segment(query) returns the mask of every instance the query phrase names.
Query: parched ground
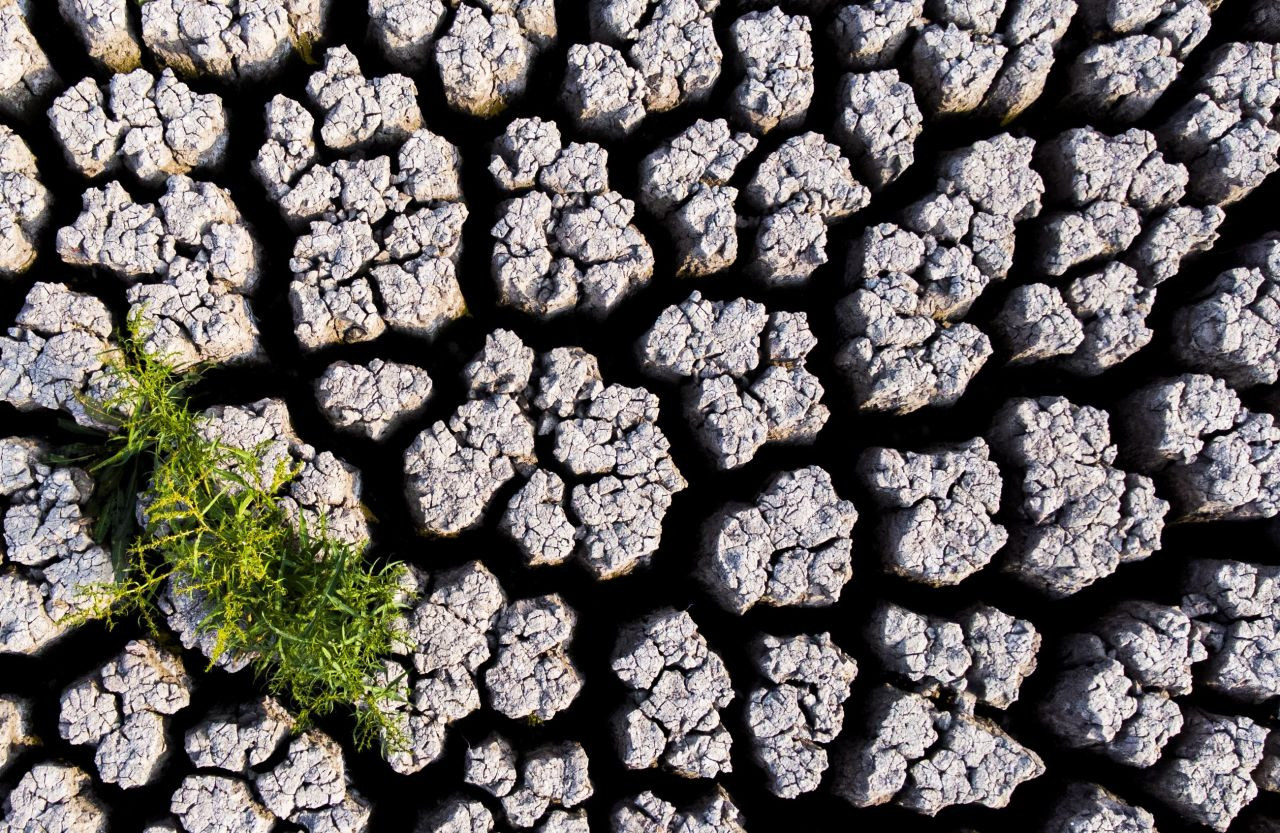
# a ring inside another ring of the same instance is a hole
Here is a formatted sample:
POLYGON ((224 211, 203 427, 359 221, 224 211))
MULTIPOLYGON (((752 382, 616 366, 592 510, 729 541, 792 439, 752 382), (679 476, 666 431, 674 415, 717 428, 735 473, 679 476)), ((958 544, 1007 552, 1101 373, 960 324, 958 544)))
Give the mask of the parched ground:
POLYGON ((874 830, 1091 833, 1280 832, 1280 177, 1280 1, 1239 0, 0 0, 0 745, 0 833, 481 833, 707 833, 874 830), (204 434, 296 471, 279 495, 290 518, 316 521, 369 557, 407 562, 402 633, 380 676, 402 694, 385 708, 410 743, 390 754, 354 748, 350 714, 292 733, 292 704, 269 698, 241 655, 210 663, 200 595, 166 586, 159 633, 83 620, 86 585, 112 580, 111 556, 94 536, 95 482, 57 451, 101 427, 87 401, 110 388, 104 358, 130 317, 145 322, 146 349, 207 370, 194 395, 204 434))

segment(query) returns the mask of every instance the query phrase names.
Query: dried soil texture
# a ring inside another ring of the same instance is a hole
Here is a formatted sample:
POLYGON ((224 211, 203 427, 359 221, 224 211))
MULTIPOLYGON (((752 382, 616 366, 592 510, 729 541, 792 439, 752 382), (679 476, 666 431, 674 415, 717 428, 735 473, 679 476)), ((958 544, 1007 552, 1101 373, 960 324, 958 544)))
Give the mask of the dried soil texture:
POLYGON ((1278 833, 1280 816, 1280 175, 1280 0, 0 0, 0 833, 481 833, 715 833, 873 830, 1062 833, 1278 833), (299 468, 281 494, 295 517, 321 516, 370 557, 407 561, 403 634, 384 664, 404 698, 387 706, 410 746, 392 754, 354 748, 349 713, 291 735, 292 704, 271 698, 238 656, 210 667, 196 598, 170 587, 161 632, 83 621, 82 585, 111 578, 108 553, 92 533, 100 488, 56 451, 98 425, 84 403, 108 384, 102 357, 131 313, 153 324, 147 347, 208 368, 194 395, 208 432, 299 468))

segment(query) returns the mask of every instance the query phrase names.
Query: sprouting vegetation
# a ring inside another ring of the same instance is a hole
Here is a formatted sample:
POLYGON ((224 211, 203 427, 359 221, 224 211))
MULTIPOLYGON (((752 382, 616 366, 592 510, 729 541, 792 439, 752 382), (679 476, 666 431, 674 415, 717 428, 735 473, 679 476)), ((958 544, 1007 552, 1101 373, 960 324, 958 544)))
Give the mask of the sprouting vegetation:
POLYGON ((214 635, 213 659, 245 656, 270 691, 291 701, 299 711, 299 723, 343 709, 355 709, 357 744, 363 748, 376 740, 393 749, 404 742, 393 716, 399 680, 379 679, 394 642, 402 564, 370 567, 361 550, 328 534, 323 522, 310 525, 288 515, 280 499, 281 490, 297 472, 282 462, 274 471, 262 471, 261 454, 226 445, 201 434, 199 414, 190 406, 189 391, 198 378, 197 370, 182 370, 147 352, 135 318, 111 358, 113 392, 92 405, 115 429, 103 442, 79 444, 69 455, 94 475, 100 496, 98 540, 111 543, 117 577, 115 585, 94 589, 94 614, 111 622, 135 613, 153 629, 159 628, 157 603, 163 592, 193 593, 202 600, 204 614, 198 628, 214 635))

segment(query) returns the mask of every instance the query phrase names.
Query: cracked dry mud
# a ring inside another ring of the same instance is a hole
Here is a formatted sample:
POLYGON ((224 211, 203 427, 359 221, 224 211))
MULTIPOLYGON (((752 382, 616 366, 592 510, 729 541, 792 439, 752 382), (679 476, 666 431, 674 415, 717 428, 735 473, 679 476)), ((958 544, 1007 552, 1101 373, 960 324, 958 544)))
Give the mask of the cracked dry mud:
POLYGON ((483 833, 759 833, 864 829, 1064 833, 1278 833, 1280 818, 1280 176, 1280 0, 0 0, 0 833, 483 833), (316 522, 367 555, 406 561, 400 638, 379 668, 402 696, 385 706, 408 748, 356 750, 349 713, 293 733, 294 704, 270 696, 237 655, 210 666, 198 595, 165 587, 160 632, 81 621, 85 585, 112 580, 111 556, 93 536, 94 478, 56 453, 98 422, 85 400, 109 390, 103 357, 131 314, 148 322, 146 349, 208 368, 194 394, 204 434, 292 469, 279 497, 291 522, 316 522))

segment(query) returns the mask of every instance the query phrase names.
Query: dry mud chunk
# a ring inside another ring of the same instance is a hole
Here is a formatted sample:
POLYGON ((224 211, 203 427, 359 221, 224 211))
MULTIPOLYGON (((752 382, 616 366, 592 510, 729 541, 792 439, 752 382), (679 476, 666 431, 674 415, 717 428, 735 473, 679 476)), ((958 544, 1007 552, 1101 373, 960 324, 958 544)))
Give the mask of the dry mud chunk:
POLYGON ((577 348, 556 348, 541 356, 535 373, 534 354, 511 332, 498 330, 488 338, 484 352, 463 371, 473 399, 459 410, 448 429, 442 423, 422 436, 406 466, 423 474, 411 485, 424 507, 424 525, 436 534, 450 534, 450 524, 473 523, 501 483, 518 474, 529 477, 510 499, 499 527, 514 540, 530 564, 558 564, 574 556, 599 579, 621 576, 645 561, 658 547, 663 519, 673 496, 687 485, 671 460, 669 442, 657 426, 658 398, 645 389, 603 384, 595 358, 577 348), (475 440, 457 437, 461 494, 430 486, 454 476, 422 462, 424 453, 436 454, 447 440, 442 430, 464 431, 475 440), (550 455, 535 461, 533 442, 534 431, 550 437, 550 455), (440 509, 450 500, 455 507, 465 498, 466 517, 440 509), (465 476, 473 458, 489 481, 465 476), (468 420, 486 425, 496 420, 505 424, 497 429, 465 428, 468 420), (484 440, 484 449, 467 449, 467 443, 484 440), (497 452, 492 466, 481 457, 497 452), (565 486, 565 477, 575 481, 571 489, 565 486))
POLYGON ((1006 807, 1018 785, 1044 774, 1044 765, 1038 756, 992 724, 963 714, 943 714, 938 720, 940 745, 910 767, 907 789, 895 799, 904 806, 927 815, 934 815, 940 810, 950 806, 975 803, 994 808, 1006 807))
POLYGON ((1104 617, 1094 628, 1105 644, 1108 655, 1123 663, 1127 675, 1145 689, 1159 689, 1177 695, 1190 693, 1192 685, 1192 665, 1206 658, 1201 638, 1184 612, 1178 608, 1146 602, 1131 602, 1104 617))
POLYGON ((577 305, 585 312, 602 317, 624 298, 649 281, 653 268, 653 255, 647 242, 631 221, 634 215, 634 203, 612 191, 580 199, 558 211, 553 225, 554 241, 550 249, 560 255, 551 269, 562 274, 546 276, 558 283, 565 282, 575 287, 569 291, 582 296, 577 305))
POLYGON ((246 773, 264 763, 277 751, 293 724, 293 718, 278 701, 271 697, 264 697, 227 709, 219 709, 187 731, 184 742, 186 752, 193 764, 199 768, 213 768, 232 773, 246 773))
POLYGON ((1139 34, 1092 46, 1080 54, 1071 70, 1072 97, 1095 116, 1131 123, 1144 115, 1176 77, 1181 65, 1171 54, 1168 43, 1158 38, 1139 34))
POLYGON ((467 750, 465 781, 479 787, 500 800, 507 821, 516 828, 530 828, 542 821, 539 831, 579 830, 573 824, 579 814, 569 814, 558 808, 574 808, 591 796, 593 789, 588 773, 588 759, 581 745, 576 742, 543 745, 519 757, 509 743, 500 736, 494 735, 467 750))
POLYGON ((498 186, 506 192, 535 187, 538 183, 540 170, 553 164, 561 153, 562 139, 557 124, 535 117, 513 119, 494 143, 489 170, 498 186))
POLYGON ((1137 211, 1118 202, 1096 201, 1077 212, 1054 215, 1046 220, 1040 267, 1049 275, 1060 275, 1077 264, 1097 259, 1111 258, 1128 248, 1141 232, 1141 218, 1137 211))
POLYGON ((20 411, 46 409, 63 410, 79 424, 90 427, 101 426, 102 419, 86 404, 86 400, 105 395, 109 384, 108 355, 111 350, 112 317, 105 304, 93 296, 71 291, 64 284, 34 283, 7 337, 0 337, 0 397, 20 411))
MULTIPOLYGON (((534 425, 513 396, 507 393, 484 394, 477 389, 471 398, 458 408, 447 422, 439 421, 418 435, 405 453, 406 490, 411 509, 419 525, 432 534, 453 535, 476 524, 496 491, 521 469, 534 463, 534 425)), ((498 345, 491 335, 488 344, 498 345)))
POLYGON ((1014 5, 999 35, 1011 50, 997 78, 988 91, 980 111, 985 115, 994 116, 1006 121, 1018 115, 1038 99, 1043 91, 1058 51, 1059 44, 1066 33, 1078 6, 1073 0, 1045 0, 1041 2, 1022 2, 1014 5))
POLYGON ((653 277, 653 250, 632 222, 636 205, 608 188, 607 153, 598 145, 573 143, 561 149, 550 163, 551 139, 559 134, 549 123, 515 120, 500 140, 490 169, 501 185, 523 186, 535 178, 539 188, 501 204, 500 218, 490 231, 495 242, 490 266, 503 303, 539 317, 553 317, 576 308, 600 318, 653 277))
POLYGON ((491 646, 487 638, 506 600, 496 578, 477 561, 462 566, 436 575, 430 587, 425 578, 414 581, 413 593, 422 592, 402 627, 407 637, 395 648, 396 659, 388 661, 380 684, 393 684, 397 677, 402 702, 393 703, 388 717, 399 725, 408 740, 408 748, 385 754, 392 768, 403 775, 419 771, 442 754, 447 726, 482 707, 474 675, 490 657, 491 646))
POLYGON ((1015 618, 993 607, 978 605, 962 614, 959 623, 965 634, 965 646, 973 661, 966 673, 969 689, 979 701, 1003 710, 1017 700, 1022 682, 1036 670, 1041 637, 1030 621, 1015 618))
POLYGON ((991 723, 962 714, 937 710, 925 697, 885 685, 872 693, 863 733, 847 742, 837 769, 834 792, 858 808, 893 802, 930 816, 949 805, 977 803, 990 807, 1005 807, 1018 785, 1045 772, 1041 759, 991 723))
POLYGON ((1125 456, 1141 471, 1156 472, 1170 465, 1186 465, 1196 460, 1209 440, 1230 430, 1242 416, 1242 407, 1238 395, 1221 380, 1202 374, 1185 374, 1177 377, 1157 381, 1138 390, 1127 400, 1120 426, 1123 430, 1125 456))
POLYGON ((106 97, 92 78, 86 78, 55 99, 49 111, 53 131, 70 164, 90 179, 117 167, 121 160, 145 185, 158 186, 171 174, 185 174, 196 168, 212 169, 220 166, 228 139, 225 112, 220 98, 214 94, 196 94, 169 69, 165 69, 158 80, 146 70, 139 69, 112 77, 106 97))
POLYGON ((295 322, 295 334, 304 347, 312 350, 335 343, 367 341, 377 338, 385 331, 386 324, 378 308, 370 281, 364 276, 357 277, 379 252, 372 228, 366 223, 355 221, 339 223, 312 222, 310 234, 298 238, 290 264, 298 278, 290 289, 290 300, 295 322))
POLYGON ((103 189, 88 189, 83 196, 83 211, 72 225, 58 229, 57 251, 65 263, 106 268, 130 284, 128 297, 133 309, 149 326, 144 345, 146 351, 168 356, 174 363, 253 361, 261 357, 256 321, 245 297, 255 289, 259 275, 257 242, 227 191, 210 183, 194 181, 182 174, 168 177, 166 191, 155 204, 135 203, 118 182, 111 182, 103 189))
POLYGON ((1059 289, 1042 283, 1033 283, 1013 288, 992 325, 1010 354, 1010 363, 1035 362, 1075 353, 1084 339, 1083 325, 1073 314, 1059 289))
POLYGON ((53 468, 46 460, 48 449, 36 440, 13 437, 0 439, 0 496, 4 511, 4 536, 0 559, 9 563, 0 576, 0 653, 37 654, 67 633, 76 617, 87 616, 95 602, 87 588, 114 581, 110 555, 90 538, 90 519, 83 517, 83 507, 91 497, 94 483, 86 472, 77 468, 53 468))
POLYGON ((123 654, 69 689, 62 695, 59 731, 63 738, 74 743, 96 745, 95 763, 103 781, 127 788, 145 785, 158 776, 169 754, 166 717, 188 706, 191 686, 179 656, 149 641, 134 640, 127 645, 123 654))
POLYGON ((1158 549, 1168 503, 1156 496, 1150 479, 1142 475, 1128 474, 1112 466, 1117 450, 1111 443, 1107 414, 1092 407, 1077 407, 1061 397, 1010 400, 996 416, 987 438, 1015 497, 1005 568, 1026 582, 1054 597, 1067 596, 1114 572, 1121 563, 1145 559, 1158 549))
POLYGON ((777 127, 785 128, 797 126, 804 118, 814 93, 813 56, 810 18, 800 15, 788 16, 775 6, 767 11, 749 13, 735 20, 729 30, 738 63, 744 77, 733 92, 731 108, 736 119, 754 132, 766 133, 777 127))
POLYGON ((221 775, 192 775, 185 778, 171 798, 170 809, 186 833, 269 833, 278 820, 256 800, 248 784, 241 780, 221 775))
POLYGON ((923 119, 911 86, 900 80, 896 69, 859 74, 847 74, 843 77, 838 100, 840 110, 835 127, 835 135, 858 165, 860 173, 872 188, 882 188, 902 174, 914 161, 914 142, 922 130, 923 119))
POLYGON ((326 451, 321 452, 301 440, 294 431, 285 402, 277 399, 262 399, 244 406, 215 406, 202 413, 200 430, 204 437, 260 456, 261 465, 256 472, 243 472, 246 476, 257 477, 264 488, 270 486, 277 476, 277 466, 284 466, 286 472, 296 472, 282 485, 282 498, 286 512, 294 523, 304 522, 313 529, 323 516, 328 534, 353 545, 363 547, 369 537, 367 521, 360 505, 361 475, 357 469, 326 451))
POLYGON ((365 78, 353 53, 345 45, 327 50, 323 67, 311 75, 307 83, 307 93, 313 103, 325 111, 320 128, 321 141, 330 149, 345 152, 361 148, 371 143, 400 143, 422 126, 422 115, 416 101, 417 89, 412 80, 398 73, 369 80, 365 78))
POLYGON ((1126 259, 1138 272, 1144 286, 1153 287, 1174 276, 1178 271, 1183 258, 1190 254, 1209 249, 1218 238, 1217 229, 1225 218, 1224 212, 1217 205, 1200 208, 1180 205, 1169 209, 1149 223, 1143 235, 1127 254, 1126 259))
POLYGON ((1204 73, 1192 88, 1193 97, 1163 125, 1159 133, 1173 155, 1186 163, 1190 173, 1189 192, 1198 200, 1218 205, 1234 202, 1258 187, 1280 164, 1280 132, 1276 131, 1277 85, 1280 81, 1275 44, 1252 42, 1223 44, 1212 53, 1204 73))
POLYGON ((682 304, 666 308, 638 346, 643 369, 651 376, 669 381, 691 378, 708 378, 721 375, 744 376, 758 365, 765 341, 764 332, 768 324, 768 313, 762 305, 742 298, 726 302, 705 301, 700 292, 694 292, 682 304))
MULTIPOLYGON (((514 540, 530 565, 562 563, 572 555, 597 578, 608 579, 623 575, 647 561, 659 544, 662 522, 674 494, 684 489, 686 482, 672 461, 669 442, 657 425, 659 399, 645 389, 603 384, 595 358, 577 348, 557 348, 541 356, 536 382, 523 394, 538 416, 538 433, 552 437, 551 457, 566 477, 576 481, 571 490, 556 471, 539 467, 510 500, 499 527, 514 540)), ((513 390, 528 382, 530 350, 513 390)), ((544 456, 543 467, 552 464, 544 456)))
POLYGON ((907 680, 922 694, 933 697, 945 689, 961 692, 966 686, 965 675, 972 663, 972 657, 965 644, 965 634, 959 624, 934 617, 926 617, 891 603, 881 603, 872 614, 865 633, 868 644, 889 673, 907 680))
POLYGON ((588 45, 576 44, 570 47, 561 100, 580 128, 595 135, 616 138, 630 133, 646 115, 644 100, 646 85, 640 72, 628 65, 619 50, 605 44, 593 43, 588 45))
POLYGON ((949 405, 959 399, 976 373, 991 355, 990 339, 975 326, 963 322, 946 328, 920 309, 922 290, 919 284, 902 273, 871 278, 839 303, 836 311, 841 333, 846 339, 836 356, 836 364, 851 384, 859 409, 904 414, 929 405, 949 405))
POLYGON ((879 507, 879 536, 883 561, 890 571, 933 586, 956 584, 986 566, 1008 538, 1005 528, 991 520, 999 506, 1002 483, 999 470, 989 458, 988 446, 980 437, 966 443, 924 452, 907 452, 878 447, 865 451, 858 464, 858 472, 879 507))
POLYGON ((441 803, 439 807, 422 819, 416 829, 418 833, 489 833, 493 828, 493 815, 485 805, 477 800, 458 797, 452 797, 441 803))
POLYGON ((9 696, 2 696, 0 700, 0 775, 2 775, 9 765, 25 748, 37 745, 39 741, 31 732, 30 711, 30 702, 9 696))
POLYGON ((613 833, 745 833, 744 819, 723 787, 717 787, 714 793, 680 811, 675 805, 662 799, 649 790, 620 802, 612 811, 611 826, 613 833))
POLYGON ((369 19, 367 34, 369 38, 377 47, 379 52, 398 67, 408 70, 417 71, 424 69, 430 57, 430 50, 438 31, 446 18, 447 4, 442 0, 370 0, 368 7, 369 19))
POLYGON ((873 69, 886 68, 892 64, 896 55, 914 31, 923 24, 925 0, 872 0, 868 2, 849 3, 839 8, 831 25, 830 35, 835 42, 840 61, 854 69, 873 69))
POLYGON ((772 285, 788 285, 805 282, 816 268, 826 262, 826 225, 849 215, 865 206, 870 200, 870 192, 854 179, 849 164, 836 145, 826 141, 820 133, 809 132, 789 139, 762 161, 744 193, 748 204, 763 216, 757 233, 750 271, 772 285))
POLYGON ((639 71, 645 85, 645 109, 654 112, 667 111, 686 102, 700 101, 708 95, 720 74, 722 53, 714 34, 711 15, 719 5, 719 0, 613 0, 591 0, 589 14, 593 37, 625 49, 629 63, 639 71))
MULTIPOLYGON (((1036 2, 1003 3, 934 3, 928 8, 933 22, 921 27, 910 52, 913 79, 927 108, 936 115, 977 112, 1007 122, 1035 102, 1043 91, 1059 43, 1066 32, 1077 7, 1073 0, 1040 0, 1036 2)), ((874 13, 853 14, 844 18, 860 28, 907 26, 911 9, 902 9, 888 18, 874 13)), ((895 34, 898 43, 904 35, 895 34)))
POLYGON ((1165 161, 1152 134, 1135 128, 1111 137, 1092 128, 1078 128, 1066 131, 1054 139, 1041 144, 1036 153, 1036 161, 1045 181, 1047 199, 1079 208, 1099 200, 1122 203, 1132 206, 1144 215, 1175 204, 1183 195, 1188 179, 1185 169, 1179 164, 1165 161))
POLYGON ((464 778, 465 782, 477 786, 496 797, 501 797, 510 793, 514 788, 519 776, 516 751, 507 740, 499 735, 492 735, 488 738, 468 747, 465 760, 464 778))
POLYGON ((733 264, 738 257, 737 216, 734 206, 738 191, 728 183, 741 162, 756 146, 758 140, 746 133, 731 133, 727 121, 719 119, 714 121, 699 120, 646 157, 641 164, 641 201, 647 210, 665 220, 677 246, 680 274, 698 276, 717 272, 733 264))
POLYGON ((949 24, 945 26, 929 25, 923 28, 912 49, 912 70, 922 98, 930 111, 936 114, 962 113, 975 110, 994 81, 1007 54, 1007 47, 989 37, 949 24))
POLYGON ((1240 405, 1237 395, 1221 381, 1205 375, 1185 374, 1179 377, 1157 381, 1136 392, 1128 401, 1126 416, 1126 443, 1139 466, 1151 471, 1162 471, 1172 487, 1175 508, 1181 520, 1272 517, 1280 511, 1280 432, 1271 413, 1255 413, 1240 405))
POLYGON ((1142 808, 1128 804, 1096 784, 1074 783, 1068 787, 1055 805, 1043 829, 1045 833, 1157 833, 1151 813, 1142 808))
POLYGON ((851 533, 858 515, 852 504, 837 497, 827 472, 817 466, 777 475, 752 506, 728 507, 710 520, 704 530, 703 556, 697 574, 717 601, 728 609, 741 614, 757 603, 774 606, 824 606, 834 604, 851 575, 851 533))
POLYGON ((534 352, 524 344, 513 331, 499 329, 488 335, 483 349, 462 371, 468 389, 473 395, 520 394, 528 384, 533 372, 534 352))
POLYGON ((1223 272, 1200 294, 1199 299, 1175 313, 1171 346, 1178 359, 1193 370, 1214 375, 1239 388, 1262 384, 1274 384, 1280 376, 1280 237, 1269 236, 1245 250, 1242 266, 1223 272))
POLYGON ((1182 62, 1209 31, 1210 11, 1218 4, 1201 0, 1177 0, 1168 3, 1134 2, 1127 0, 1092 0, 1081 4, 1081 18, 1090 39, 1099 42, 1083 51, 1071 68, 1072 98, 1088 115, 1129 123, 1145 115, 1182 69, 1182 62))
POLYGON ((299 175, 316 160, 316 147, 314 139, 314 118, 299 102, 278 93, 264 108, 267 141, 260 149, 253 165, 254 173, 273 198, 279 200, 287 194, 299 175))
POLYGON ((696 291, 681 304, 666 308, 637 345, 642 369, 651 376, 672 381, 684 379, 685 414, 703 448, 718 467, 726 469, 744 465, 767 442, 808 443, 817 435, 830 414, 821 401, 824 391, 820 382, 805 366, 805 358, 816 344, 805 313, 778 312, 771 314, 761 305, 741 298, 729 302, 704 300, 696 291))
POLYGON ((66 23, 76 30, 91 58, 100 65, 114 72, 123 73, 136 69, 141 62, 141 51, 139 39, 130 20, 127 0, 59 0, 59 9, 66 23))
MULTIPOLYGON (((644 391, 644 397, 650 401, 649 416, 637 422, 615 421, 613 427, 588 413, 587 418, 566 423, 572 430, 557 432, 556 456, 575 475, 604 473, 598 480, 574 486, 568 506, 577 522, 578 560, 598 578, 607 579, 624 574, 647 560, 657 548, 661 533, 661 524, 674 494, 684 489, 687 484, 674 465, 666 438, 653 422, 656 417, 656 398, 644 391), (593 466, 574 468, 575 441, 561 442, 576 435, 580 426, 591 434, 601 429, 608 434, 587 441, 608 440, 582 459, 585 464, 597 452, 603 455, 604 472, 593 466)), ((636 391, 611 385, 606 391, 636 391)))
POLYGON ((28 4, 31 0, 3 0, 0 4, 0 63, 4 68, 0 81, 0 108, 9 118, 31 118, 42 103, 61 83, 61 79, 51 65, 27 24, 28 4))
POLYGON ((864 707, 865 721, 860 734, 845 741, 835 775, 833 791, 856 807, 864 807, 886 803, 902 790, 907 781, 909 767, 940 739, 933 725, 937 712, 925 697, 899 690, 890 686, 882 686, 871 693, 869 701, 864 707))
POLYGON ((10 494, 4 514, 4 554, 9 562, 30 567, 44 567, 57 560, 88 552, 95 547, 90 520, 83 515, 82 509, 89 501, 94 490, 94 483, 83 470, 76 468, 51 468, 42 461, 50 456, 43 445, 33 441, 9 437, 2 446, 4 453, 18 458, 19 464, 34 472, 34 479, 20 486, 10 494))
POLYGON ((1088 376, 1097 375, 1127 359, 1148 344, 1154 334, 1145 323, 1154 303, 1155 290, 1143 286, 1136 271, 1123 263, 1111 262, 1101 271, 1081 276, 1070 281, 1062 291, 1044 284, 1031 284, 1020 287, 1011 292, 996 322, 996 328, 1012 354, 1012 361, 1025 362, 1056 358, 1059 364, 1077 374, 1088 376))
POLYGON ((91 778, 75 766, 52 763, 40 763, 24 774, 6 798, 0 828, 6 831, 39 831, 43 833, 104 833, 108 828, 107 810, 98 802, 91 789, 91 778))
POLYGON ((1274 793, 1280 792, 1280 734, 1273 731, 1268 734, 1264 749, 1264 753, 1262 762, 1252 775, 1254 779, 1261 789, 1274 793))
MULTIPOLYGON (((295 335, 306 350, 375 339, 388 329, 428 338, 466 311, 456 272, 467 209, 461 202, 459 176, 461 161, 457 147, 425 129, 409 129, 416 121, 417 105, 410 99, 403 107, 412 109, 416 118, 387 126, 384 113, 358 135, 383 133, 402 143, 394 154, 314 165, 288 183, 288 177, 311 156, 312 148, 304 143, 286 153, 285 171, 267 186, 286 190, 279 204, 286 219, 303 233, 296 238, 289 266, 295 277, 289 289, 295 335)), ((318 72, 311 81, 325 91, 318 103, 334 105, 333 114, 343 110, 344 84, 317 80, 318 72)), ((275 142, 287 148, 291 138, 271 136, 262 153, 267 154, 275 142)))
MULTIPOLYGON (((1189 177, 1183 165, 1165 161, 1152 134, 1135 129, 1111 136, 1086 128, 1069 130, 1039 147, 1036 166, 1045 173, 1048 201, 1057 208, 1045 219, 1037 265, 1048 275, 1060 275, 1088 261, 1121 257, 1136 272, 1139 285, 1152 288, 1175 273, 1185 255, 1213 244, 1222 212, 1177 205, 1183 196, 1189 177)), ((1150 303, 1149 294, 1135 293, 1133 275, 1121 275, 1092 278, 1110 287, 1076 288, 1077 294, 1113 296, 1107 303, 1083 301, 1085 316, 1093 314, 1090 310, 1113 310, 1100 316, 1105 321, 1117 318, 1124 292, 1136 295, 1124 311, 1135 323, 1120 328, 1115 321, 1103 328, 1115 331, 1099 341, 1100 331, 1072 361, 1078 362, 1118 339, 1121 345, 1140 334, 1137 315, 1150 303)))
POLYGON ((1273 567, 1223 560, 1201 560, 1192 562, 1187 575, 1183 608, 1202 634, 1209 661, 1197 670, 1204 683, 1215 690, 1247 702, 1262 702, 1280 693, 1280 627, 1277 616, 1280 611, 1280 571, 1273 567))
POLYGON ((1003 134, 944 156, 939 166, 938 191, 909 206, 902 217, 906 229, 887 222, 867 229, 851 250, 845 280, 855 290, 837 305, 837 320, 843 341, 836 355, 836 367, 846 376, 860 409, 906 413, 922 407, 955 403, 991 353, 990 339, 971 323, 950 323, 963 316, 992 280, 1002 280, 1012 265, 1016 223, 1038 215, 1044 183, 1030 165, 1035 142, 1003 134))
POLYGON ((532 715, 543 721, 550 719, 570 705, 581 689, 581 677, 568 656, 567 649, 576 621, 576 615, 557 594, 518 601, 505 608, 495 623, 497 649, 493 664, 484 673, 491 707, 510 718, 520 718, 532 715))
POLYGON ((202 629, 202 623, 210 614, 207 594, 202 589, 191 587, 188 580, 179 575, 174 575, 165 581, 157 595, 156 605, 158 610, 164 617, 169 629, 178 639, 185 648, 199 650, 212 664, 234 673, 247 668, 256 657, 252 654, 234 654, 224 651, 215 658, 216 635, 213 631, 202 629))
POLYGON ((735 207, 736 187, 699 189, 667 218, 669 229, 675 240, 679 258, 678 275, 697 276, 716 273, 730 266, 738 259, 738 244, 736 226, 738 219, 735 207))
POLYGON ((459 3, 449 28, 435 43, 435 58, 449 105, 455 109, 475 116, 488 117, 501 112, 514 98, 523 95, 534 58, 556 38, 557 27, 553 5, 545 0, 518 0, 496 3, 485 0, 477 5, 467 2, 459 3))
POLYGON ((1138 767, 1149 767, 1159 758, 1166 743, 1183 727, 1183 713, 1167 690, 1154 687, 1148 690, 1129 674, 1128 667, 1102 639, 1094 635, 1078 635, 1067 640, 1063 649, 1062 664, 1054 685, 1040 706, 1041 719, 1065 745, 1077 748, 1092 748, 1121 763, 1138 767))
POLYGON ((866 630, 867 642, 886 670, 917 692, 930 697, 964 695, 963 703, 975 700, 1002 710, 1017 700, 1022 681, 1034 671, 1041 638, 1029 621, 1014 618, 990 606, 977 606, 963 613, 958 621, 920 615, 890 602, 877 607, 866 630))
POLYGON ((0 125, 0 279, 23 272, 34 262, 36 255, 36 241, 49 219, 49 194, 40 181, 35 158, 22 138, 6 126, 0 125))
POLYGON ((179 260, 174 263, 165 282, 130 286, 127 296, 134 310, 147 319, 151 328, 146 337, 147 352, 166 357, 176 365, 185 366, 202 362, 234 362, 259 361, 265 357, 259 341, 258 325, 247 298, 217 278, 202 264, 179 260))
POLYGON ((1047 724, 1068 746, 1096 748, 1112 759, 1131 766, 1148 767, 1155 763, 1169 739, 1183 727, 1183 711, 1171 697, 1191 691, 1191 664, 1205 658, 1199 635, 1180 609, 1140 602, 1126 606, 1105 617, 1096 627, 1096 635, 1079 635, 1066 640, 1062 659, 1063 669, 1040 713, 1047 724))
POLYGON ((343 830, 356 833, 365 829, 371 808, 352 788, 346 774, 342 750, 336 742, 320 732, 313 730, 294 738, 290 743, 286 758, 270 770, 253 775, 254 788, 266 809, 276 817, 301 825, 316 832, 343 830))
POLYGON ((627 769, 647 769, 660 765, 686 778, 714 778, 718 773, 731 771, 730 748, 733 740, 721 720, 720 712, 735 696, 722 659, 710 649, 688 613, 665 610, 652 615, 623 629, 612 656, 612 670, 630 691, 625 707, 616 715, 614 731, 619 755, 627 769))
POLYGON ((1044 186, 1042 177, 1030 167, 1036 143, 1028 137, 1016 138, 1006 132, 992 139, 979 141, 967 148, 949 153, 942 160, 939 170, 946 192, 962 195, 979 211, 1017 221, 1034 217, 1039 213, 1044 186))
POLYGON ((422 410, 431 394, 432 382, 426 371, 414 366, 375 359, 366 365, 355 365, 340 361, 329 366, 316 384, 317 402, 332 426, 360 433, 374 440, 379 440, 422 410))
POLYGON ((1184 729, 1168 750, 1149 785, 1150 791, 1186 819, 1225 832, 1240 811, 1257 795, 1258 789, 1251 776, 1262 759, 1267 730, 1249 718, 1219 715, 1189 707, 1184 729))
POLYGON ((513 497, 501 521, 501 529, 516 542, 530 565, 555 564, 563 563, 573 555, 576 544, 576 528, 569 519, 565 509, 566 486, 560 475, 540 468, 513 497))
POLYGON ((264 80, 279 73, 295 49, 306 54, 323 33, 330 1, 259 0, 253 3, 243 3, 238 0, 148 0, 141 10, 142 36, 148 48, 161 63, 174 69, 184 77, 206 75, 234 83, 264 80))
POLYGON ((748 695, 746 720, 753 739, 753 757, 769 773, 769 789, 780 798, 791 798, 816 790, 827 767, 826 747, 839 733, 843 724, 843 706, 857 672, 856 662, 831 641, 829 633, 815 636, 804 635, 786 638, 763 636, 754 646, 755 663, 765 681, 748 695))
POLYGON ((1103 271, 1076 278, 1068 284, 1063 294, 1067 305, 1076 319, 1082 323, 1083 340, 1074 352, 1060 360, 1070 371, 1087 376, 1097 375, 1123 361, 1144 347, 1151 339, 1154 332, 1145 325, 1154 303, 1155 291, 1141 286, 1138 275, 1130 266, 1111 262, 1103 271))

